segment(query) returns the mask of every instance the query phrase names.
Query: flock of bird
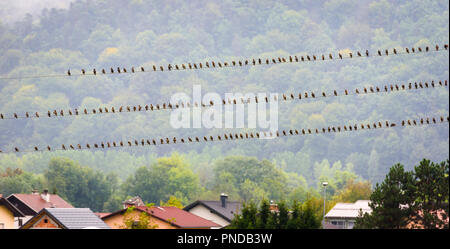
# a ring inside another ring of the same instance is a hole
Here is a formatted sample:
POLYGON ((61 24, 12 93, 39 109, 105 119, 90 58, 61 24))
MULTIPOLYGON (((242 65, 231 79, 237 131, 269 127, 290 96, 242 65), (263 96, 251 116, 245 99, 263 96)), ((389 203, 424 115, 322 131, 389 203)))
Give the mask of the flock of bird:
POLYGON ((240 104, 247 104, 254 101, 254 103, 276 101, 302 100, 302 99, 326 97, 335 96, 333 97, 341 96, 358 95, 376 93, 390 93, 395 91, 423 89, 429 88, 446 87, 448 86, 448 80, 440 81, 442 80, 436 81, 432 80, 431 82, 417 82, 406 84, 397 84, 385 85, 381 87, 377 86, 368 86, 361 88, 356 88, 354 92, 351 92, 346 89, 339 93, 336 89, 328 93, 323 91, 319 93, 312 91, 308 91, 297 93, 284 94, 280 97, 273 96, 273 100, 267 97, 260 99, 256 95, 254 99, 248 98, 249 99, 240 98, 239 100, 235 98, 231 99, 222 99, 221 103, 214 103, 212 100, 207 103, 200 103, 195 102, 192 104, 189 102, 153 104, 147 105, 112 107, 100 107, 96 109, 89 110, 85 108, 81 110, 76 109, 64 111, 64 109, 49 111, 45 114, 37 112, 26 112, 23 116, 16 113, 9 115, 0 113, 0 120, 9 119, 29 118, 74 116, 83 115, 114 113, 139 112, 144 111, 169 110, 181 108, 200 107, 210 107, 216 104, 229 104, 233 105, 240 104))
MULTIPOLYGON (((295 129, 276 131, 259 132, 231 133, 214 136, 190 137, 183 138, 177 137, 168 138, 170 137, 149 139, 121 141, 118 142, 114 141, 87 144, 83 146, 80 144, 74 145, 70 144, 68 145, 62 144, 61 147, 55 148, 48 146, 42 149, 37 146, 32 150, 21 151, 18 147, 13 148, 15 152, 47 151, 66 150, 102 149, 109 148, 154 145, 185 143, 194 143, 220 141, 251 139, 265 139, 287 136, 317 134, 347 132, 353 131, 396 127, 397 123, 388 121, 380 121, 372 123, 363 123, 351 125, 335 126, 329 126, 324 128, 304 129, 299 130, 295 129)), ((413 126, 437 124, 446 122, 450 122, 450 116, 445 117, 441 116, 438 118, 434 117, 428 118, 400 120, 402 121, 398 122, 402 126, 413 126)))
MULTIPOLYGON (((231 63, 225 62, 209 61, 211 62, 189 63, 179 65, 177 64, 168 64, 167 66, 159 65, 153 65, 149 71, 156 71, 189 70, 229 67, 254 65, 253 66, 267 64, 287 63, 311 61, 320 61, 340 59, 348 59, 362 57, 369 57, 369 52, 367 49, 364 53, 358 51, 354 54, 353 52, 343 53, 339 52, 336 57, 332 54, 312 55, 295 56, 273 58, 257 59, 251 59, 231 61, 231 63)), ((81 75, 90 75, 111 74, 146 72, 146 69, 142 66, 136 68, 132 67, 128 70, 124 67, 120 67, 107 69, 102 69, 98 71, 94 68, 91 73, 81 68, 81 75)), ((430 47, 426 46, 423 50, 421 47, 413 48, 406 48, 402 51, 399 49, 393 48, 390 53, 388 49, 382 50, 377 50, 378 56, 387 56, 391 54, 397 55, 402 54, 412 54, 433 51, 430 47)), ((448 51, 448 44, 444 44, 444 49, 440 48, 438 44, 434 47, 435 51, 448 51)), ((72 76, 70 69, 66 72, 68 76, 72 76)))
MULTIPOLYGON (((395 122, 379 122, 356 125, 332 126, 320 129, 285 130, 273 132, 260 132, 232 133, 214 136, 178 138, 167 138, 134 140, 115 142, 105 142, 82 145, 62 144, 61 148, 53 148, 49 146, 39 149, 37 145, 31 150, 22 150, 17 147, 11 152, 20 152, 66 150, 75 150, 122 147, 127 146, 170 144, 218 141, 259 138, 272 138, 291 135, 300 135, 354 131, 367 129, 388 128, 397 126, 395 122)), ((169 64, 165 66, 159 66, 153 65, 151 69, 147 70, 142 66, 136 68, 132 67, 128 70, 123 67, 97 70, 93 69, 91 73, 81 68, 81 74, 73 74, 69 69, 66 76, 79 75, 91 75, 131 73, 154 71, 193 70, 197 69, 251 66, 284 63, 336 60, 369 57, 371 53, 367 50, 363 52, 339 52, 336 57, 332 54, 294 56, 273 58, 240 60, 228 62, 207 61, 203 63, 169 64)), ((207 103, 185 102, 139 106, 125 106, 107 108, 107 107, 89 110, 85 108, 81 110, 75 109, 64 112, 64 110, 50 110, 45 114, 36 112, 32 113, 26 112, 23 117, 15 113, 11 117, 0 113, 0 119, 8 119, 31 118, 73 116, 93 114, 114 113, 161 110, 179 108, 187 108, 200 106, 205 107, 221 104, 240 104, 251 103, 253 99, 222 99, 221 103, 215 103, 211 101, 207 103)), ((334 89, 331 93, 314 91, 284 94, 280 97, 273 96, 273 101, 284 100, 284 101, 335 96, 355 95, 377 93, 389 93, 395 91, 442 87, 448 87, 447 79, 443 81, 419 82, 397 85, 371 86, 356 88, 354 92, 350 92, 346 89, 341 93, 334 89)), ((436 45, 433 50, 427 46, 422 49, 422 47, 387 50, 378 50, 376 54, 380 56, 407 54, 418 54, 424 52, 431 52, 448 51, 448 44, 444 44, 443 49, 436 45)), ((398 123, 402 126, 411 126, 435 124, 449 122, 449 117, 445 118, 442 116, 438 118, 428 118, 417 120, 403 120, 398 123)), ((36 76, 25 76, 16 78, 58 77, 63 75, 38 75, 36 76)), ((255 96, 254 103, 272 101, 267 97, 260 99, 255 96)), ((14 78, 0 78, 1 79, 13 79, 14 78)), ((1 149, 0 153, 5 153, 1 149)))

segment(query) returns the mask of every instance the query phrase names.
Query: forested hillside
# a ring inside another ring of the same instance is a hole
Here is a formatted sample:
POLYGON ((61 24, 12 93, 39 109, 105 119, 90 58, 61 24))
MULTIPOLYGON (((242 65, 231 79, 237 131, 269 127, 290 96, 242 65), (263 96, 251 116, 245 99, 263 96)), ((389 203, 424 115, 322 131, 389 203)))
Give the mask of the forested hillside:
MULTIPOLYGON (((280 63, 257 67, 238 67, 218 69, 68 77, 48 77, 26 78, 31 75, 65 74, 69 69, 78 74, 84 69, 100 68, 135 67, 209 61, 225 61, 307 54, 318 54, 412 47, 441 46, 449 43, 449 5, 448 1, 342 0, 221 1, 91 0, 76 0, 66 9, 44 9, 39 17, 27 15, 21 21, 10 24, 0 23, 0 113, 11 115, 37 112, 46 114, 48 110, 89 109, 108 106, 133 106, 168 102, 174 93, 183 92, 192 97, 192 85, 201 85, 202 93, 215 92, 222 96, 226 93, 279 93, 353 89, 373 85, 406 84, 410 82, 449 80, 449 56, 447 52, 394 56, 374 56, 352 60, 333 60, 304 63, 280 63)), ((255 139, 215 143, 184 144, 75 151, 61 151, 18 153, 0 153, 0 172, 20 168, 24 173, 19 174, 27 184, 14 190, 28 192, 31 187, 48 187, 60 192, 66 187, 58 179, 79 174, 108 189, 100 194, 103 202, 118 203, 123 196, 140 194, 149 202, 167 201, 172 194, 186 203, 199 197, 217 198, 217 193, 227 192, 239 199, 257 199, 264 195, 272 199, 301 196, 310 188, 317 189, 322 180, 330 180, 333 192, 344 186, 348 179, 368 180, 372 183, 381 181, 393 164, 402 163, 409 170, 424 157, 440 163, 449 157, 449 128, 447 123, 442 125, 368 130, 353 132, 291 137, 268 140, 255 139), (145 192, 145 179, 161 179, 159 192, 145 192), (67 173, 64 165, 77 165, 73 170, 79 173, 67 173), (120 187, 121 196, 111 200, 120 187)), ((34 145, 59 147, 63 144, 80 144, 159 137, 216 135, 241 130, 237 129, 175 129, 170 126, 170 111, 160 111, 31 119, 0 119, 0 150, 13 151, 15 147, 32 149, 34 145)), ((279 129, 296 129, 435 116, 448 116, 449 104, 448 87, 357 96, 311 99, 279 104, 279 129)), ((0 181, 0 193, 7 194, 4 185, 7 179, 0 181)), ((9 6, 0 5, 2 14, 9 6)))

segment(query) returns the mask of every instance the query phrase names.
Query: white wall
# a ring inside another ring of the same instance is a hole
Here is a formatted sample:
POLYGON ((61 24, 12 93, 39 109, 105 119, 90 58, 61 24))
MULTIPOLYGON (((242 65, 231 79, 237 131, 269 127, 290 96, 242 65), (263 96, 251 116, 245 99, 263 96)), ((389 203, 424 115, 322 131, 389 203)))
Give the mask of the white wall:
POLYGON ((222 226, 222 227, 227 226, 230 224, 228 221, 217 215, 213 213, 203 205, 198 205, 193 208, 189 210, 189 212, 208 220, 209 220, 222 226))

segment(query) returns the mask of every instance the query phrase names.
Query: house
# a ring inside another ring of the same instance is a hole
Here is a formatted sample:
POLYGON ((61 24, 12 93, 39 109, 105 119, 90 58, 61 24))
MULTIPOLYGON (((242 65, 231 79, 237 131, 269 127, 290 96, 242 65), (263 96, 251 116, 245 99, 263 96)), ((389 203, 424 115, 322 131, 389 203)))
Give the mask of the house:
POLYGON ((20 229, 109 229, 111 228, 107 225, 96 215, 88 208, 43 208, 40 212, 25 223, 20 229))
POLYGON ((49 194, 48 190, 44 190, 40 195, 37 190, 33 190, 31 194, 12 194, 6 198, 9 202, 23 213, 26 216, 22 218, 16 218, 16 227, 20 227, 26 222, 33 217, 43 209, 46 208, 72 208, 74 207, 59 196, 55 194, 49 194))
MULTIPOLYGON (((449 218, 447 215, 445 210, 441 209, 434 211, 434 214, 432 213, 429 214, 437 216, 438 219, 442 221, 442 222, 441 226, 437 225, 436 224, 436 229, 442 229, 446 226, 448 227, 449 222, 449 218)), ((425 229, 425 226, 419 221, 420 222, 414 221, 409 222, 406 227, 408 229, 425 229)), ((423 217, 423 211, 421 210, 419 210, 417 214, 418 214, 419 217, 423 217)))
POLYGON ((372 211, 369 205, 369 200, 359 200, 354 203, 337 203, 325 216, 325 220, 324 229, 335 229, 333 228, 341 229, 352 229, 354 225, 356 219, 359 215, 360 209, 364 213, 371 213, 372 211))
MULTIPOLYGON (((157 207, 135 206, 128 217, 134 218, 137 220, 141 213, 144 212, 149 216, 151 225, 156 225, 156 229, 204 229, 219 228, 220 225, 185 211, 176 207, 157 207)), ((126 217, 125 214, 128 208, 120 210, 103 217, 101 219, 113 229, 121 229, 126 228, 124 221, 126 217)))
POLYGON ((184 210, 218 224, 222 227, 225 227, 229 225, 236 214, 239 214, 242 205, 240 202, 232 201, 228 201, 228 196, 222 193, 219 201, 212 201, 198 200, 190 204, 182 209, 184 210))
POLYGON ((23 218, 25 215, 6 199, 0 194, 0 229, 15 229, 19 228, 15 225, 15 220, 18 219, 23 218))

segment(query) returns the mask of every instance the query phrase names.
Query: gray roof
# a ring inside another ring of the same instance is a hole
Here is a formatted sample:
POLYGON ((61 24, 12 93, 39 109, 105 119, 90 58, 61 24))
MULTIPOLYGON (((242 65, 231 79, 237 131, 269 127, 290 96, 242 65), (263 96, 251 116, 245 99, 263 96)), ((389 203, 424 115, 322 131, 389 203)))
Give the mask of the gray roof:
POLYGON ((51 216, 61 223, 64 226, 68 229, 74 229, 93 228, 110 229, 110 227, 105 223, 94 213, 88 208, 45 208, 45 211, 51 216))
POLYGON ((240 202, 232 201, 227 201, 226 204, 226 208, 222 207, 221 201, 209 201, 199 200, 183 208, 186 211, 188 211, 194 207, 198 205, 202 205, 209 209, 211 211, 217 214, 223 218, 229 221, 233 219, 235 214, 240 214, 240 210, 242 205, 240 202))

